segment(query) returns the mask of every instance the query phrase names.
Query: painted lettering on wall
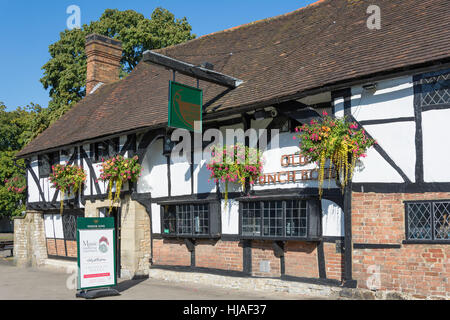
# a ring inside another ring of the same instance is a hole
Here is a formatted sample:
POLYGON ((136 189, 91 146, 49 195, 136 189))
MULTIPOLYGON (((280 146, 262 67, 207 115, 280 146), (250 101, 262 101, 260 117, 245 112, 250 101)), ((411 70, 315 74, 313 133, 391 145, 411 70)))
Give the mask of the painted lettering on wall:
MULTIPOLYGON (((295 183, 301 181, 318 180, 318 168, 314 169, 300 169, 270 173, 265 173, 260 176, 258 180, 257 184, 262 185, 269 184, 278 184, 295 183)), ((293 154, 289 155, 281 155, 281 167, 285 168, 296 167, 300 167, 309 164, 305 157, 300 154, 293 154)), ((324 171, 325 179, 335 179, 335 173, 333 169, 330 176, 328 169, 324 171)))

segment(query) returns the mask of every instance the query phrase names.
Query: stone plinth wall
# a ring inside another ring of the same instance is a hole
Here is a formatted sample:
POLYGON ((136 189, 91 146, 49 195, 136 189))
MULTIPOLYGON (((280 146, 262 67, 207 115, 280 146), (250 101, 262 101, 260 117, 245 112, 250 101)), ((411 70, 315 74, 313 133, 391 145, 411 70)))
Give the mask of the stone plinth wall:
POLYGON ((44 264, 45 259, 47 259, 47 253, 45 233, 44 226, 43 213, 36 211, 27 211, 25 217, 16 218, 14 221, 14 259, 17 266, 40 266, 44 264))
MULTIPOLYGON (((130 196, 126 196, 121 202, 120 206, 121 210, 120 243, 121 261, 121 276, 125 278, 132 278, 136 276, 142 276, 147 275, 150 267, 151 247, 150 219, 144 206, 135 201, 131 200, 130 196)), ((98 217, 100 208, 110 207, 110 200, 98 200, 94 202, 87 201, 85 205, 85 217, 98 217)), ((112 206, 118 207, 119 203, 112 206)))

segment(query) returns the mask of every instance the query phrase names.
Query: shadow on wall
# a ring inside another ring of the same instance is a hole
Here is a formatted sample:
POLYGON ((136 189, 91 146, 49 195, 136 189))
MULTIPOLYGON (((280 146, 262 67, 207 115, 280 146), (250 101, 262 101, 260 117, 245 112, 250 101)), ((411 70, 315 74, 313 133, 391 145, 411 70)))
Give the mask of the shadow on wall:
MULTIPOLYGON (((360 97, 352 97, 351 104, 354 109, 352 114, 357 118, 368 119, 374 113, 381 114, 385 111, 389 112, 389 108, 392 113, 392 104, 395 100, 402 104, 403 103, 408 107, 401 110, 402 116, 414 116, 413 103, 412 105, 413 88, 411 82, 405 78, 398 79, 389 81, 383 81, 378 83, 376 91, 367 91, 359 87, 351 93, 354 95, 362 94, 360 97), (363 111, 360 107, 364 107, 363 111), (383 110, 378 109, 383 108, 383 110)), ((387 118, 394 117, 396 116, 387 116, 387 118)), ((400 111, 398 107, 396 111, 400 111)))
POLYGON ((6 218, 0 218, 0 233, 13 233, 14 231, 14 222, 8 218, 4 217, 6 218))

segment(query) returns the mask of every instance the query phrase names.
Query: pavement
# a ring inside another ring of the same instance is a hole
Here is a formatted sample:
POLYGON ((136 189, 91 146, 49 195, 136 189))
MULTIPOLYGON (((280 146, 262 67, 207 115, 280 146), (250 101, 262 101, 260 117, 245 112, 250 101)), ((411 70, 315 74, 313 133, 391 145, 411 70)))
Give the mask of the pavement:
MULTIPOLYGON (((246 291, 238 289, 228 289, 194 283, 174 282, 152 279, 142 279, 138 280, 118 280, 117 290, 122 294, 120 296, 100 298, 97 300, 319 300, 323 298, 284 293, 268 293, 253 291, 246 291)), ((75 279, 73 275, 40 268, 20 268, 15 266, 11 258, 0 258, 0 300, 72 300, 76 299, 75 279)))

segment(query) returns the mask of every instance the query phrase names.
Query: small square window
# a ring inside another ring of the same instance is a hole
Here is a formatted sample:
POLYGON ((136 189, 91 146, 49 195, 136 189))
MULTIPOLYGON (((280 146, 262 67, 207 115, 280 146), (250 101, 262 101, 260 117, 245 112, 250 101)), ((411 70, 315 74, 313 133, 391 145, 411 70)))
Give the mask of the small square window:
POLYGON ((168 236, 187 237, 210 236, 219 232, 219 216, 218 212, 214 212, 211 215, 211 206, 213 211, 216 206, 208 203, 199 203, 195 204, 162 205, 162 234, 168 236))

